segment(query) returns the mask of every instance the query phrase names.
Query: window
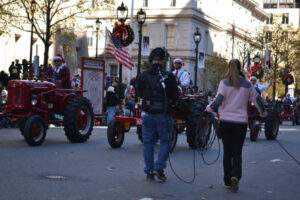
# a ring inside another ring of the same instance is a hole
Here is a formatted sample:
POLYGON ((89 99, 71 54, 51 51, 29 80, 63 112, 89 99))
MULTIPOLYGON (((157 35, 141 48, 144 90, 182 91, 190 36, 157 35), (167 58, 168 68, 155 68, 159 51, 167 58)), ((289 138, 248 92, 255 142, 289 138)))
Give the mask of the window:
POLYGON ((110 76, 113 77, 117 77, 118 75, 118 66, 115 64, 110 64, 110 76))
POLYGON ((272 40, 272 32, 266 32, 266 40, 269 42, 273 41, 272 40))
POLYGON ((166 28, 166 47, 169 48, 174 48, 175 46, 175 26, 173 25, 167 25, 166 28))
POLYGON ((273 24, 273 14, 271 13, 269 18, 268 16, 266 23, 269 24, 273 24))
POLYGON ((289 22, 289 13, 283 13, 282 16, 282 24, 288 24, 289 22))
POLYGON ((148 7, 148 0, 143 0, 143 7, 148 7))
POLYGON ((143 24, 142 27, 142 35, 147 35, 147 25, 143 24))
POLYGON ((280 0, 280 3, 294 3, 294 0, 280 0))
POLYGON ((87 39, 88 47, 92 47, 93 45, 93 37, 91 36, 87 36, 87 39))
POLYGON ((264 0, 264 3, 277 3, 279 1, 277 0, 264 0))
POLYGON ((173 7, 177 6, 176 5, 176 0, 171 0, 170 6, 173 7))

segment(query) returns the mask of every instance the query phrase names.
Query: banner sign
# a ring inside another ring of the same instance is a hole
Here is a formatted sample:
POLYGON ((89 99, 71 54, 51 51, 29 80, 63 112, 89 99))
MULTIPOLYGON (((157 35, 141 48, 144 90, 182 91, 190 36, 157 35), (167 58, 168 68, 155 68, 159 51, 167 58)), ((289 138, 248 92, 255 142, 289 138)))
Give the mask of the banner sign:
POLYGON ((105 64, 104 60, 93 58, 87 58, 83 57, 81 61, 82 64, 81 69, 81 89, 86 90, 88 91, 83 93, 83 96, 89 99, 92 105, 95 117, 96 116, 103 116, 104 114, 104 80, 105 68, 105 64))

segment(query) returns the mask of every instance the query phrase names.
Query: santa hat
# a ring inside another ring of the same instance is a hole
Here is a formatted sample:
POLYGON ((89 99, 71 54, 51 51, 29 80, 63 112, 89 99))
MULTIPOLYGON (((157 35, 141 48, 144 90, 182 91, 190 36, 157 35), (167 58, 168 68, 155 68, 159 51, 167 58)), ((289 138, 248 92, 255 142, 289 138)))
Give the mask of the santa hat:
POLYGON ((61 54, 56 54, 58 55, 54 56, 53 60, 61 60, 64 64, 65 62, 65 61, 61 54))
POLYGON ((179 58, 175 58, 173 62, 174 62, 175 65, 175 62, 180 62, 183 67, 184 65, 184 63, 182 59, 178 57, 179 58))

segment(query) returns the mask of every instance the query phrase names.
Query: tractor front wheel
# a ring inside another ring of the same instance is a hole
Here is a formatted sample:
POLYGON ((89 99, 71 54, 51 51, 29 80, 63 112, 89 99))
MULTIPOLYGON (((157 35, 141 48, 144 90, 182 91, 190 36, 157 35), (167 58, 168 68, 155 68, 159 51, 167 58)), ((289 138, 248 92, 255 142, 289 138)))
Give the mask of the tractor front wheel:
POLYGON ((26 120, 23 133, 24 133, 24 138, 28 145, 33 146, 37 146, 41 145, 45 138, 46 134, 46 126, 43 118, 38 115, 35 115, 26 120))
POLYGON ((120 148, 122 145, 124 140, 125 134, 124 134, 125 132, 124 123, 116 122, 115 121, 114 117, 109 123, 107 130, 107 135, 108 141, 111 147, 114 148, 120 148))
POLYGON ((94 118, 93 110, 90 102, 87 98, 83 97, 75 97, 69 101, 64 113, 64 128, 66 136, 69 140, 70 142, 75 143, 79 143, 86 142, 87 140, 90 136, 93 130, 94 118))

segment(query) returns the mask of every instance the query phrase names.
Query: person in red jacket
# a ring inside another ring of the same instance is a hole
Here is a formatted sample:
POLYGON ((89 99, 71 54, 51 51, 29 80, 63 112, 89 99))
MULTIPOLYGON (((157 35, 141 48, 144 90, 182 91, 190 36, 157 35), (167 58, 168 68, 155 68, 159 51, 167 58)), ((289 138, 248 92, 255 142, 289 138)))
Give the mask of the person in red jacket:
POLYGON ((58 87, 66 89, 70 89, 71 87, 70 75, 70 71, 65 62, 63 58, 60 54, 58 54, 53 58, 54 66, 52 70, 52 73, 50 73, 50 77, 54 80, 58 87))

